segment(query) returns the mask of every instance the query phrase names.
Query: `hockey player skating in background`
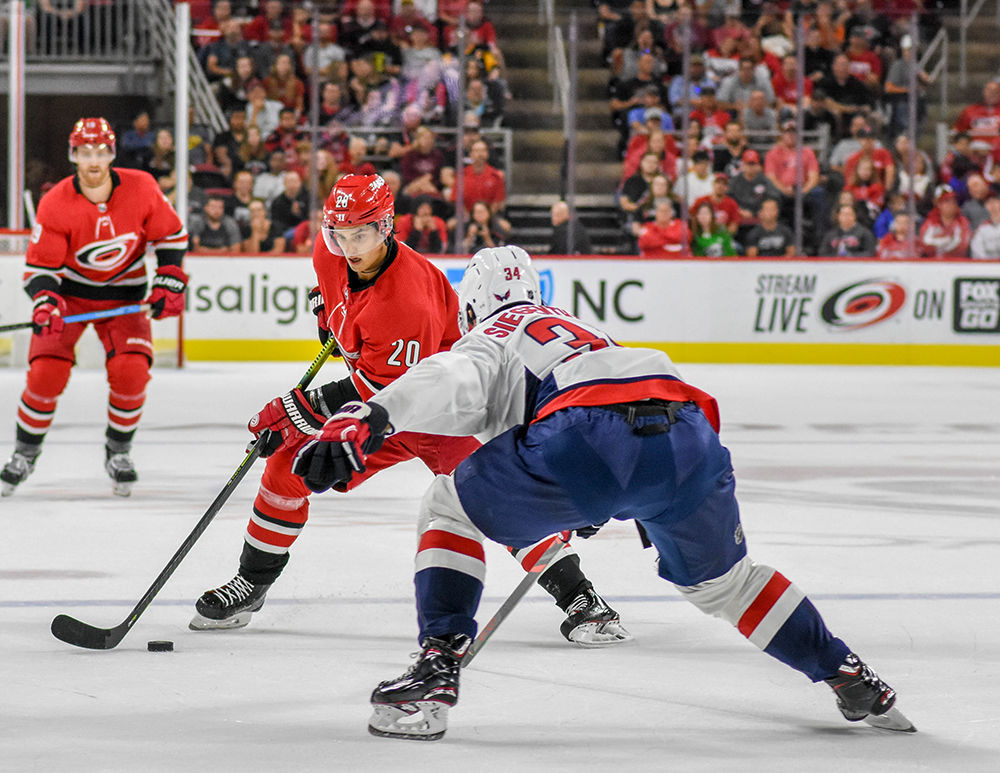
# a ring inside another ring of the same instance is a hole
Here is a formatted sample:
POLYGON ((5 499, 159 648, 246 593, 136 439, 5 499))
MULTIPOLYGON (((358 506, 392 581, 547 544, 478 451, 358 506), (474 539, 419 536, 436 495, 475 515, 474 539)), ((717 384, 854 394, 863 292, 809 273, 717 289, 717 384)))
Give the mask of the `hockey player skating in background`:
MULTIPOLYGON (((460 336, 457 320, 457 298, 446 277, 425 258, 393 237, 394 198, 380 175, 347 175, 335 184, 325 204, 321 238, 315 241, 313 261, 320 289, 318 310, 321 336, 332 333, 351 372, 348 377, 308 391, 295 390, 268 403, 249 423, 255 436, 268 429, 271 434, 264 452, 267 462, 246 531, 237 575, 223 586, 206 592, 196 603, 196 614, 189 626, 196 631, 246 626, 289 560, 289 550, 307 522, 310 491, 290 469, 296 452, 347 402, 372 397, 422 359, 450 347, 460 336)), ((579 557, 569 548, 538 580, 567 615, 560 629, 566 638, 584 646, 610 645, 631 639, 615 611, 605 603, 579 568, 579 557)), ((366 471, 337 490, 350 490, 380 470, 417 457, 434 473, 447 474, 481 444, 474 438, 400 432, 371 457, 366 471)), ((528 551, 514 554, 531 566, 538 557, 528 551)))
MULTIPOLYGON (((365 470, 368 455, 399 432, 443 432, 491 438, 448 476, 437 476, 423 500, 415 579, 421 656, 402 676, 378 684, 371 697, 375 709, 368 728, 375 735, 432 740, 444 735, 448 710, 458 699, 460 663, 476 631, 475 618, 485 570, 482 539, 520 547, 551 542, 550 534, 597 525, 611 518, 638 520, 658 552, 658 573, 704 612, 724 618, 766 653, 833 689, 841 712, 851 722, 888 713, 896 695, 845 643, 831 634, 807 596, 775 569, 750 561, 740 521, 729 454, 719 441, 715 399, 682 381, 670 359, 660 351, 621 347, 602 331, 558 309, 541 306, 537 276, 526 253, 516 246, 482 250, 472 258, 458 292, 464 336, 448 351, 426 359, 366 403, 348 403, 296 457, 294 469, 317 492, 365 470)), ((898 711, 880 719, 892 729, 913 730, 898 711)))
MULTIPOLYGON (((187 276, 181 268, 188 236, 181 221, 151 175, 140 170, 110 168, 115 155, 115 134, 104 118, 82 118, 75 124, 69 138, 69 158, 76 166, 76 174, 59 182, 41 198, 26 255, 25 290, 32 299, 34 331, 29 348, 27 382, 18 406, 15 451, 0 473, 0 491, 7 497, 32 473, 75 360, 73 350, 88 323, 63 323, 66 316, 137 303, 147 294, 145 255, 148 244, 156 251, 157 269, 146 301, 154 318, 174 317, 182 312, 187 276)), ((138 477, 129 454, 143 407, 153 354, 150 320, 142 313, 109 318, 91 323, 104 347, 109 388, 105 466, 116 494, 127 496, 138 477)))

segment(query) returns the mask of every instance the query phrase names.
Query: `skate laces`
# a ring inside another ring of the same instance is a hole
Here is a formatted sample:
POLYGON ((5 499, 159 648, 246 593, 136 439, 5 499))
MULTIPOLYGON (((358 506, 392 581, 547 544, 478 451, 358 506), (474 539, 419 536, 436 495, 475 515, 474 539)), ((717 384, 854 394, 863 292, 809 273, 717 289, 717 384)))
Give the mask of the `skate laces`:
POLYGON ((224 585, 209 592, 224 602, 225 606, 234 605, 244 601, 254 592, 254 584, 245 579, 243 576, 238 574, 231 580, 224 585))
POLYGON ((868 687, 881 692, 890 688, 873 669, 863 662, 855 654, 850 653, 838 671, 838 677, 862 683, 868 687))
POLYGON ((566 615, 571 616, 590 610, 597 612, 609 609, 604 601, 597 593, 591 589, 582 592, 574 599, 566 610, 566 615))

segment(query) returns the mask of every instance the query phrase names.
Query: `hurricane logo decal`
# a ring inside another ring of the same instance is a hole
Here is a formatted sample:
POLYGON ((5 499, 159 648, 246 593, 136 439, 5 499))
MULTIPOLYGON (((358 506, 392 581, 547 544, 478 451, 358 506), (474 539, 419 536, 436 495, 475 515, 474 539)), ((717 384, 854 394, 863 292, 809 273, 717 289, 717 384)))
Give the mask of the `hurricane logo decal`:
POLYGON ((821 312, 823 321, 835 328, 846 331, 861 329, 878 323, 895 315, 903 306, 906 296, 905 289, 900 285, 889 280, 876 279, 863 281, 848 286, 831 295, 824 303, 821 312))

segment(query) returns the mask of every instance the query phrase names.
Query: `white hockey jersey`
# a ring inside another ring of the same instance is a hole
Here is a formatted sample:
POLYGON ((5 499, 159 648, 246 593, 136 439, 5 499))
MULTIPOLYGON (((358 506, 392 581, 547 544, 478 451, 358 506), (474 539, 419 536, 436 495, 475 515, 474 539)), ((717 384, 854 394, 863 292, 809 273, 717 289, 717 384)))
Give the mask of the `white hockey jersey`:
POLYGON ((667 355, 657 350, 621 347, 606 334, 557 308, 522 304, 500 309, 455 343, 450 351, 438 353, 418 363, 400 378, 382 390, 373 401, 387 409, 394 430, 449 435, 475 435, 483 443, 516 426, 523 425, 570 406, 597 406, 653 399, 696 402, 718 430, 718 411, 713 397, 681 381, 677 370, 667 355))

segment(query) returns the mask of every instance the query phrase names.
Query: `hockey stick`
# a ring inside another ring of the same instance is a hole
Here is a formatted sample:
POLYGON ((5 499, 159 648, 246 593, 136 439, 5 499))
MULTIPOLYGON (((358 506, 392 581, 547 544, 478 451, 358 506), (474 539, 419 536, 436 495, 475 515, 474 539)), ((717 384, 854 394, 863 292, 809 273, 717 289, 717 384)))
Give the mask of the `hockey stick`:
MULTIPOLYGON (((107 650, 117 646, 155 597, 237 487, 260 454, 264 439, 262 435, 251 444, 244 459, 194 528, 124 621, 110 629, 97 628, 63 614, 57 615, 52 621, 51 632, 57 638, 69 644, 83 648, 107 650)), ((335 339, 331 337, 295 387, 302 390, 312 381, 336 344, 335 339)))
POLYGON ((483 647, 499 626, 510 614, 515 607, 537 581, 540 575, 544 571, 567 542, 567 538, 560 534, 551 538, 552 542, 545 550, 497 611, 481 630, 461 660, 461 667, 465 668, 483 647))
MULTIPOLYGON (((149 311, 150 304, 133 304, 112 309, 90 312, 67 316, 63 318, 64 323, 85 322, 149 311)), ((0 326, 0 333, 21 329, 33 328, 34 322, 29 322, 16 323, 0 326)))

